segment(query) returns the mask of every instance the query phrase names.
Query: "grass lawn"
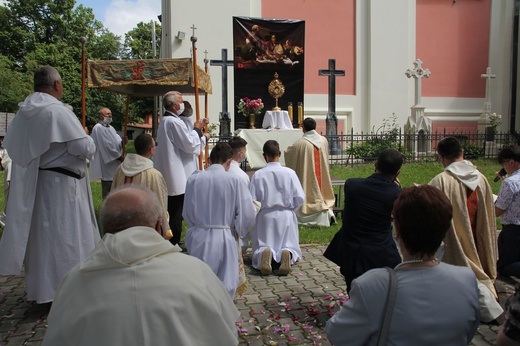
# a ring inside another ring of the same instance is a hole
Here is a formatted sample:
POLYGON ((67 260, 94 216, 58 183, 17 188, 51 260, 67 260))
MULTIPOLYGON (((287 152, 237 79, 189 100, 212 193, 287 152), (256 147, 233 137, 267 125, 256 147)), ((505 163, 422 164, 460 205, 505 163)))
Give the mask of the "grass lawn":
MULTIPOLYGON (((403 165, 399 178, 403 187, 411 186, 413 183, 424 184, 428 183, 432 178, 443 170, 442 165, 437 162, 428 162, 426 163, 410 163, 403 165)), ((300 237, 300 243, 304 244, 315 243, 328 243, 341 226, 341 219, 338 219, 336 224, 328 228, 304 227, 299 227, 300 237)), ((330 175, 343 180, 356 177, 367 177, 374 172, 374 164, 359 165, 352 168, 348 167, 332 166, 330 175)), ((494 193, 497 194, 500 186, 500 182, 493 182, 494 174, 500 167, 495 160, 477 160, 472 161, 489 180, 494 193)), ((101 185, 100 181, 93 181, 91 184, 94 204, 97 215, 102 202, 101 191, 101 185)), ((0 191, 3 191, 3 170, 0 174, 0 191)), ((4 193, 0 193, 0 206, 3 206, 4 193)), ((129 142, 128 148, 133 150, 133 145, 129 142)), ((335 187, 337 192, 338 187, 335 187)))

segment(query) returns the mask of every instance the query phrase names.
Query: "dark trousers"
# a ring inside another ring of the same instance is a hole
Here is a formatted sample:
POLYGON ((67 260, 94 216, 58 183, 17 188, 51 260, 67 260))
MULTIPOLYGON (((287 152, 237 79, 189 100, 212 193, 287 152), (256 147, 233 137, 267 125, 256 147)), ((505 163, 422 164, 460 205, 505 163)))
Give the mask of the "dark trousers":
POLYGON ((514 276, 520 278, 520 225, 515 225, 512 224, 508 225, 503 225, 503 228, 498 237, 498 250, 499 258, 497 262, 497 270, 500 275, 507 276, 514 276))
POLYGON ((184 194, 174 196, 168 196, 168 202, 169 224, 173 235, 170 241, 174 245, 179 243, 181 239, 182 231, 182 222, 183 218, 182 217, 184 198, 184 194))
POLYGON ((111 190, 112 182, 112 181, 101 180, 102 195, 103 199, 103 201, 111 190))

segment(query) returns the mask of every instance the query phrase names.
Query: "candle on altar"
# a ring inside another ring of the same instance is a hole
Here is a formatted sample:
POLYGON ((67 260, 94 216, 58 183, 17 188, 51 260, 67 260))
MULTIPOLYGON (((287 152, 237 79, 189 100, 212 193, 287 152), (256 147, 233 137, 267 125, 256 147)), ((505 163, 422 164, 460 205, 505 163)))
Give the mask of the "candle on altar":
POLYGON ((288 102, 288 112, 289 118, 292 124, 293 120, 293 107, 292 102, 288 102))
POLYGON ((303 123, 303 109, 302 102, 298 102, 298 124, 302 125, 301 124, 303 123))

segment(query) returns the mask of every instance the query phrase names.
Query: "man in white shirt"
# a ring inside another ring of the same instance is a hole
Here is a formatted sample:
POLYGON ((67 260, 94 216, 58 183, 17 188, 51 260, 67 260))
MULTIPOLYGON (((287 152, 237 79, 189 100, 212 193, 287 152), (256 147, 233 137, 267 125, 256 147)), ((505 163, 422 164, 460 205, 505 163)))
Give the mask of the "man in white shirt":
POLYGON ((48 317, 48 326, 42 345, 57 346, 73 345, 78 346, 105 345, 238 345, 236 323, 239 313, 221 283, 208 266, 196 258, 181 253, 181 249, 164 240, 160 234, 162 219, 162 208, 157 196, 144 187, 132 185, 113 191, 106 199, 100 210, 100 223, 105 234, 103 241, 99 242, 91 256, 70 271, 63 280, 48 317))
POLYGON ((34 93, 30 94, 20 105, 20 109, 10 125, 7 135, 3 143, 12 160, 11 182, 7 210, 12 217, 7 218, 4 232, 0 241, 0 275, 19 275, 23 264, 25 269, 27 299, 42 303, 52 302, 60 281, 69 270, 89 255, 100 238, 97 226, 88 176, 87 159, 91 159, 95 149, 93 141, 85 132, 75 114, 59 101, 64 93, 61 77, 56 69, 50 66, 37 68, 34 75, 34 93))
POLYGON ((291 266, 301 257, 301 250, 299 244, 298 222, 295 211, 299 209, 304 201, 305 195, 297 176, 292 169, 281 166, 279 161, 281 153, 278 142, 269 139, 263 146, 263 155, 267 163, 265 167, 257 171, 252 177, 250 188, 253 199, 261 203, 261 208, 256 218, 255 229, 253 236, 253 267, 260 270, 264 276, 272 273, 272 260, 280 265, 278 273, 282 275, 288 275, 291 270, 291 266))
POLYGON ((218 143, 212 150, 210 156, 211 166, 204 171, 197 171, 188 179, 186 189, 183 216, 189 227, 185 241, 188 253, 202 260, 209 265, 225 286, 229 294, 233 299, 239 280, 239 262, 237 240, 230 229, 235 230, 239 237, 244 235, 253 225, 255 221, 255 210, 252 199, 246 184, 233 174, 227 172, 231 161, 232 151, 228 143, 218 143))
POLYGON ((157 147, 154 159, 154 167, 161 172, 165 180, 168 190, 168 212, 170 217, 169 221, 173 236, 170 240, 174 245, 179 243, 181 239, 182 229, 182 216, 183 206, 186 184, 187 180, 198 167, 194 159, 194 155, 200 154, 202 121, 198 120, 194 122, 193 128, 188 128, 184 122, 178 117, 183 113, 184 109, 182 94, 176 91, 172 91, 165 94, 163 98, 163 104, 165 111, 158 128, 157 139, 157 147))
POLYGON ((115 171, 123 160, 123 148, 128 141, 127 137, 121 138, 116 132, 113 126, 110 125, 112 121, 112 114, 109 108, 104 107, 99 110, 99 122, 93 127, 91 136, 96 146, 96 152, 90 166, 90 179, 93 180, 101 179, 102 195, 104 200, 110 191, 115 171))

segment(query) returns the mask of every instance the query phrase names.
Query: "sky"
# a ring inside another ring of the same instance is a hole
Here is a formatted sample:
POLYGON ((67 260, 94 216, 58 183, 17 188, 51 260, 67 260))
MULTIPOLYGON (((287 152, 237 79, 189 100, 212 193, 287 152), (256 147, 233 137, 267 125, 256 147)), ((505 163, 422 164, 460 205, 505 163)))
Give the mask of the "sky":
POLYGON ((161 0, 76 0, 76 5, 81 4, 86 7, 92 8, 96 19, 103 23, 104 27, 113 33, 120 36, 124 39, 124 34, 136 27, 138 22, 150 22, 151 20, 158 21, 157 17, 161 12, 161 0))
POLYGON ((86 7, 92 8, 96 19, 103 23, 104 27, 113 33, 120 36, 124 39, 124 34, 136 27, 138 22, 150 22, 151 20, 158 21, 157 17, 161 12, 161 0, 76 0, 76 5, 81 4, 86 7))

